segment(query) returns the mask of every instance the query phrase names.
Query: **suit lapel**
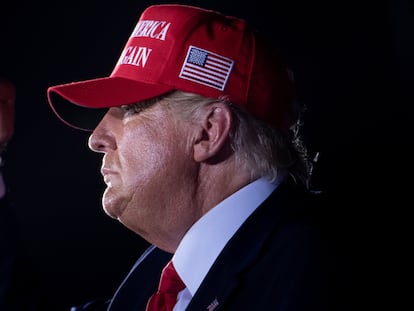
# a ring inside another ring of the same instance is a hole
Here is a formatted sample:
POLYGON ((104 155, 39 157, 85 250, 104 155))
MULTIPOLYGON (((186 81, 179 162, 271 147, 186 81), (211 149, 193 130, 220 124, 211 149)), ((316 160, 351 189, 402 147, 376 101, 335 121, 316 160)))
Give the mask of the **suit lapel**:
POLYGON ((138 260, 115 294, 108 309, 110 311, 122 311, 145 310, 146 305, 149 298, 157 289, 159 279, 162 269, 171 258, 172 254, 167 253, 153 246, 151 246, 138 260))
MULTIPOLYGON (((221 252, 189 304, 186 311, 198 311, 203 310, 212 311, 221 309, 231 293, 237 289, 244 274, 258 259, 267 239, 293 211, 296 204, 291 202, 298 198, 298 191, 292 192, 292 187, 282 183, 252 214, 241 227, 221 252)), ((149 297, 157 288, 162 269, 172 257, 172 254, 167 253, 155 247, 151 246, 138 260, 115 294, 107 311, 121 311, 144 310, 149 297)))
POLYGON ((277 229, 288 212, 286 205, 286 198, 291 196, 287 185, 281 184, 271 195, 268 199, 263 202, 238 230, 236 234, 225 247, 213 265, 188 306, 187 311, 212 310, 219 310, 232 292, 237 288, 244 273, 257 259, 270 233, 277 229))

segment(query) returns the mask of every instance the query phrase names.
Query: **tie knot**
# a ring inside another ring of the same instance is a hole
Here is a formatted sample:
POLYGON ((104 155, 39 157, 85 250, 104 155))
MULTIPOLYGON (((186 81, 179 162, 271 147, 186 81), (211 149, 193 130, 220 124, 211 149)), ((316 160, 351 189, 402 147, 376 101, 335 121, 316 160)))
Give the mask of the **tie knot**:
POLYGON ((174 307, 177 301, 177 294, 185 288, 185 284, 181 280, 174 267, 171 260, 164 268, 162 272, 160 281, 158 291, 151 296, 148 302, 146 311, 171 311, 174 307))
POLYGON ((172 261, 170 261, 165 267, 162 272, 159 287, 159 291, 166 293, 176 294, 180 291, 185 288, 185 285, 181 279, 176 271, 172 261))

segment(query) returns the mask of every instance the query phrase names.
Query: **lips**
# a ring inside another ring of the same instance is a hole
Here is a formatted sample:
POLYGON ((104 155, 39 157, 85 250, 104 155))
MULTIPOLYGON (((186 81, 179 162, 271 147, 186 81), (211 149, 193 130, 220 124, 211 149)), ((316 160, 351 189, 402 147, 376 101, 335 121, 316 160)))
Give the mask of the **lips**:
POLYGON ((101 169, 101 173, 103 177, 103 179, 106 185, 109 186, 110 186, 110 176, 114 174, 115 172, 107 168, 103 167, 101 169))
POLYGON ((101 169, 101 174, 105 177, 106 175, 113 174, 113 170, 112 172, 110 169, 103 167, 101 169))

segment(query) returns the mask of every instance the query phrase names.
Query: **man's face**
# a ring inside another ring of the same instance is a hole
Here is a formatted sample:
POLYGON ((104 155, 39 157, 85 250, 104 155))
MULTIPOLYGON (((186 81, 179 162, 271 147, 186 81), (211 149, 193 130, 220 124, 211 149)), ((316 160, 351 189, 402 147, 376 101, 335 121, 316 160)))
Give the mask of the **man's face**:
POLYGON ((10 82, 2 80, 0 80, 0 146, 5 145, 11 138, 13 134, 14 130, 14 118, 15 110, 14 112, 15 96, 15 89, 14 85, 10 82))
POLYGON ((194 221, 195 217, 195 212, 191 210, 190 200, 195 189, 195 178, 197 171, 197 164, 193 159, 193 153, 191 139, 191 124, 175 120, 171 112, 160 103, 156 104, 138 113, 132 111, 128 106, 110 109, 96 128, 89 139, 89 147, 93 150, 104 154, 102 162, 102 173, 107 187, 102 198, 103 208, 108 215, 119 220, 127 227, 151 241, 154 234, 164 236, 170 234, 172 239, 183 234, 194 221))

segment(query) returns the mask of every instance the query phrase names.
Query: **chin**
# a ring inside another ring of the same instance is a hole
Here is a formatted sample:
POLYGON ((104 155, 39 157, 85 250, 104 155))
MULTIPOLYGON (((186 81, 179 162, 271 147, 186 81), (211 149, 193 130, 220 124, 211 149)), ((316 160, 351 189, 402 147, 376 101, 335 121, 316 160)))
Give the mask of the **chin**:
POLYGON ((108 209, 104 207, 103 209, 104 211, 107 215, 108 216, 114 219, 118 219, 118 216, 114 213, 112 212, 108 209))
POLYGON ((113 200, 110 200, 106 194, 107 193, 105 193, 102 199, 102 206, 105 213, 110 217, 116 219, 120 216, 115 207, 118 205, 114 204, 113 200))

